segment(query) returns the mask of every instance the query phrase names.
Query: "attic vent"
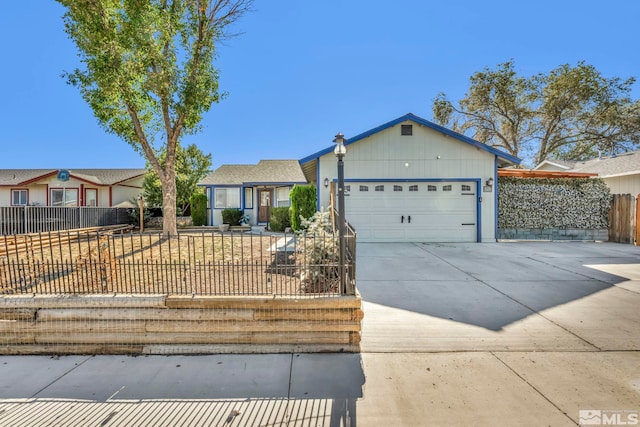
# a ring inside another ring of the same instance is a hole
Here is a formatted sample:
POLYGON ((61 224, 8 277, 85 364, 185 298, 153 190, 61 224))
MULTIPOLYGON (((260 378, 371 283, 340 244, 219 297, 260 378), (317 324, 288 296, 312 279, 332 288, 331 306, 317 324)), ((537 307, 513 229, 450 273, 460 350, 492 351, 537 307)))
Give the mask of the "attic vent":
POLYGON ((404 136, 411 136, 413 127, 412 125, 401 125, 401 135, 404 136))

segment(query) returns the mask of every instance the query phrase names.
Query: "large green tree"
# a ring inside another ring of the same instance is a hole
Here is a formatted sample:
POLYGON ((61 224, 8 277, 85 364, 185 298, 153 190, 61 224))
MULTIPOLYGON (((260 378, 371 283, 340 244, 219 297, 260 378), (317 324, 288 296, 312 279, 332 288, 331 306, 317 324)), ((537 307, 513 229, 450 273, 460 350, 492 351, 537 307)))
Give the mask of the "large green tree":
POLYGON ((487 68, 472 75, 468 92, 456 106, 441 92, 433 102, 434 119, 440 124, 536 164, 548 158, 578 160, 594 156, 599 151, 617 153, 631 149, 640 142, 640 101, 631 99, 631 92, 635 79, 606 78, 591 65, 581 62, 574 66, 563 65, 549 72, 526 77, 517 74, 513 60, 491 69, 487 68))
POLYGON ((253 0, 58 0, 66 9, 64 16, 65 30, 77 46, 83 67, 65 74, 69 83, 77 87, 104 129, 119 136, 144 156, 157 174, 162 185, 163 201, 163 234, 176 235, 176 191, 175 168, 177 148, 182 135, 198 131, 204 113, 221 97, 218 86, 218 72, 213 64, 217 42, 231 35, 227 29, 250 9, 253 0))
MULTIPOLYGON (((190 205, 190 200, 191 196, 198 192, 197 183, 206 176, 212 163, 212 158, 211 154, 206 155, 193 144, 183 148, 178 143, 176 150, 175 170, 176 174, 176 200, 177 214, 184 215, 190 205)), ((163 202, 163 197, 162 186, 158 175, 148 162, 147 169, 143 182, 143 188, 146 201, 149 206, 162 206, 163 202)), ((163 152, 160 157, 160 164, 164 164, 166 157, 163 152)))

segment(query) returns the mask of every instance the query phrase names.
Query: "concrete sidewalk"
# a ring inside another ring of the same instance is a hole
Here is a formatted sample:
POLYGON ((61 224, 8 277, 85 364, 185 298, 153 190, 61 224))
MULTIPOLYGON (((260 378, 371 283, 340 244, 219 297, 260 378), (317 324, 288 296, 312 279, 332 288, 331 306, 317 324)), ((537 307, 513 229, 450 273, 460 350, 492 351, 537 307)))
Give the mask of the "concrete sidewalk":
POLYGON ((356 426, 471 426, 576 426, 580 416, 612 425, 634 425, 640 414, 640 249, 626 244, 537 243, 424 245, 418 244, 362 244, 358 246, 358 287, 364 299, 363 354, 295 354, 179 356, 70 356, 66 357, 0 356, 0 426, 356 426))

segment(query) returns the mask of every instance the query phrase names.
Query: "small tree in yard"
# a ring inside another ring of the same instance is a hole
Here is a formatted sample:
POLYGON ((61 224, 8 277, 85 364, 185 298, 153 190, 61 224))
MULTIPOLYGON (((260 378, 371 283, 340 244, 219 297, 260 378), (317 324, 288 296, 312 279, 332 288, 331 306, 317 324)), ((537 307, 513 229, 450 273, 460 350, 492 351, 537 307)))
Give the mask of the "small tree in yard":
MULTIPOLYGON (((197 185, 200 180, 206 176, 211 165, 211 154, 206 155, 193 144, 185 148, 177 144, 176 151, 176 160, 175 164, 176 180, 176 210, 178 215, 186 215, 190 207, 190 199, 192 195, 202 191, 197 185)), ((163 202, 163 194, 161 182, 158 175, 148 162, 143 182, 143 187, 145 198, 149 206, 156 207, 162 206, 163 202)), ((164 166, 166 156, 161 153, 160 162, 164 166)))
POLYGON ((65 74, 69 83, 79 88, 82 96, 92 109, 101 126, 107 131, 117 135, 145 157, 161 181, 163 202, 163 234, 175 235, 177 231, 176 216, 176 158, 180 137, 198 131, 200 122, 213 103, 219 101, 222 95, 218 87, 218 72, 213 65, 216 43, 229 36, 228 27, 244 15, 251 7, 253 0, 101 0, 97 1, 75 0, 58 0, 66 9, 64 16, 65 30, 77 46, 83 67, 65 74))
POLYGON ((291 206, 291 226, 294 231, 297 231, 304 227, 302 224, 302 219, 310 219, 316 212, 316 190, 314 185, 295 185, 290 192, 291 206))

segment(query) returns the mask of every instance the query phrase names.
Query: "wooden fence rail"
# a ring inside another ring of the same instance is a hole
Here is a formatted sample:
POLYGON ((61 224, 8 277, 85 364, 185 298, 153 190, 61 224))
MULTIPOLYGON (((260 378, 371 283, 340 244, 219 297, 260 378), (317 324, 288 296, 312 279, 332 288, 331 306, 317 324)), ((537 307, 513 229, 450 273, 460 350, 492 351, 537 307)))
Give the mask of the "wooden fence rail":
POLYGON ((632 244, 639 242, 637 234, 639 229, 640 211, 636 197, 630 194, 615 194, 612 198, 611 208, 609 214, 609 242, 632 244))

